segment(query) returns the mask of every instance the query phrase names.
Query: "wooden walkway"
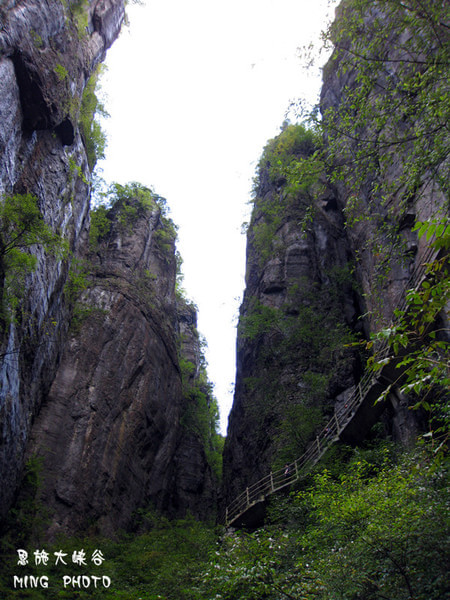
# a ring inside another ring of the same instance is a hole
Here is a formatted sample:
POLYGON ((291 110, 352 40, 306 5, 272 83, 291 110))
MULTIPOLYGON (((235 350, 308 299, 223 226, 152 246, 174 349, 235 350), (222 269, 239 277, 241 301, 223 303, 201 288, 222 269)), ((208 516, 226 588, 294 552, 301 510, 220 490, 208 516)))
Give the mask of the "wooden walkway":
MULTIPOLYGON (((249 486, 227 506, 225 514, 225 526, 239 526, 245 522, 245 516, 264 502, 268 496, 288 486, 306 476, 335 442, 342 439, 352 439, 356 431, 369 428, 376 422, 384 408, 384 402, 376 402, 391 381, 385 374, 385 369, 381 369, 376 376, 369 370, 364 375, 343 408, 337 411, 308 447, 304 454, 298 459, 281 469, 270 473, 255 483, 249 486)), ((439 253, 429 247, 420 264, 411 275, 397 304, 397 309, 404 311, 407 307, 406 290, 412 288, 419 289, 427 274, 427 263, 431 262, 437 258, 439 253)), ((388 356, 389 348, 387 343, 377 349, 377 357, 381 359, 388 356)))

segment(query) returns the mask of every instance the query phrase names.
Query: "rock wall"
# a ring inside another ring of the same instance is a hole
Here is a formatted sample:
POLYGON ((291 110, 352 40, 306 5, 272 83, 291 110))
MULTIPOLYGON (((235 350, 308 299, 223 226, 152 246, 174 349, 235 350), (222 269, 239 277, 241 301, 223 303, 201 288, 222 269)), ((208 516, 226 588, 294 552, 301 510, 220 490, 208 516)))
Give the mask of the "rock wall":
MULTIPOLYGON (((429 14, 419 11, 414 29, 402 6, 346 0, 339 7, 332 34, 336 49, 324 70, 320 105, 324 126, 323 175, 312 185, 307 170, 304 179, 293 183, 289 176, 309 153, 294 140, 298 127, 289 126, 267 145, 259 166, 253 213, 247 237, 246 287, 238 326, 236 388, 225 447, 223 496, 226 504, 253 482, 300 456, 307 440, 312 438, 360 379, 364 361, 339 350, 332 337, 341 335, 341 345, 350 331, 368 336, 390 322, 414 272, 426 259, 430 242, 410 231, 416 220, 423 221, 435 215, 448 215, 448 138, 442 101, 445 96, 437 53, 442 51, 442 39, 448 39, 443 18, 430 27, 429 14), (433 119, 428 111, 431 99, 442 106, 433 119), (329 358, 318 352, 317 340, 329 358)), ((406 398, 393 396, 384 418, 387 430, 397 439, 407 440, 417 429, 406 398)))
POLYGON ((433 64, 445 60, 441 49, 448 36, 445 24, 445 8, 437 6, 427 14, 413 6, 410 14, 401 7, 385 6, 381 3, 363 3, 355 10, 349 0, 344 0, 337 9, 332 38, 336 48, 324 69, 320 103, 327 138, 334 151, 339 153, 338 163, 349 163, 347 180, 335 180, 332 186, 340 209, 346 216, 346 231, 357 262, 357 276, 364 304, 366 331, 375 331, 389 322, 414 270, 422 263, 429 247, 428 239, 419 239, 411 229, 416 220, 423 221, 439 214, 448 215, 448 184, 449 166, 445 108, 443 101, 448 91, 439 71, 433 64), (351 164, 358 157, 354 164, 361 174, 359 182, 352 177, 351 164), (442 103, 440 111, 427 113, 427 105, 442 103), (355 122, 350 129, 345 119, 355 122), (355 103, 360 113, 355 115, 355 103))
MULTIPOLYGON (((89 529, 108 535, 133 526, 138 508, 153 506, 172 516, 184 515, 188 511, 203 518, 213 514, 216 484, 206 457, 202 439, 183 428, 182 417, 187 400, 183 395, 179 357, 185 354, 198 363, 200 354, 195 326, 196 314, 175 297, 176 264, 173 231, 156 204, 150 209, 138 205, 138 216, 124 225, 124 208, 112 212, 111 228, 107 236, 88 256, 89 281, 77 304, 73 326, 54 380, 33 427, 30 452, 43 458, 43 483, 39 498, 48 509, 50 517, 48 536, 89 529), (184 341, 182 348, 179 342, 182 332, 184 341)), ((124 205, 134 210, 133 197, 124 205)))
MULTIPOLYGON (((348 264, 351 259, 351 251, 343 226, 343 215, 331 190, 323 188, 319 193, 318 211, 308 231, 303 231, 301 225, 312 200, 307 192, 289 192, 284 177, 273 177, 271 161, 262 159, 259 170, 259 184, 255 192, 255 205, 248 233, 246 277, 246 287, 238 326, 236 387, 224 452, 224 497, 231 500, 248 485, 301 455, 313 431, 332 410, 336 401, 343 401, 352 390, 360 374, 360 364, 353 352, 341 350, 342 342, 358 324, 359 308, 357 295, 352 285, 348 264)), ((282 148, 284 139, 298 128, 289 126, 275 141, 282 148)), ((298 157, 305 156, 300 147, 298 157)))
MULTIPOLYGON (((37 197, 44 221, 68 242, 72 255, 76 257, 86 240, 89 219, 90 175, 85 146, 79 125, 80 107, 86 82, 119 32, 124 16, 124 0, 92 0, 85 2, 50 0, 5 0, 0 7, 0 195, 31 193, 37 197)), ((27 279, 18 318, 2 333, 0 341, 0 468, 2 483, 0 490, 0 517, 4 514, 11 502, 20 476, 32 421, 52 381, 61 352, 67 325, 67 315, 62 295, 70 264, 38 251, 38 267, 27 279)))

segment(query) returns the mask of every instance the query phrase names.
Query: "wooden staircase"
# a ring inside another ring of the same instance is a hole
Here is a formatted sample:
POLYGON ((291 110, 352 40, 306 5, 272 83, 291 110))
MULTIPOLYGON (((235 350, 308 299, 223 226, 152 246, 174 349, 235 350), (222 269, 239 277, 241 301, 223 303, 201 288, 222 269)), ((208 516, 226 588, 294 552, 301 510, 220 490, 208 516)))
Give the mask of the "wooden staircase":
MULTIPOLYGON (((343 408, 335 411, 334 415, 311 443, 301 457, 281 469, 270 473, 258 481, 249 486, 226 507, 224 525, 239 527, 253 520, 260 520, 267 497, 279 491, 306 476, 333 444, 338 440, 351 441, 361 436, 361 432, 368 431, 375 423, 385 408, 385 401, 376 402, 391 382, 393 367, 390 363, 378 371, 375 377, 370 369, 364 375, 343 408)), ((407 307, 406 290, 412 288, 419 289, 427 274, 427 264, 437 259, 439 252, 429 247, 420 264, 411 275, 397 304, 397 309, 404 311, 407 307)), ((382 359, 388 356, 389 348, 387 343, 377 349, 377 358, 382 359)))

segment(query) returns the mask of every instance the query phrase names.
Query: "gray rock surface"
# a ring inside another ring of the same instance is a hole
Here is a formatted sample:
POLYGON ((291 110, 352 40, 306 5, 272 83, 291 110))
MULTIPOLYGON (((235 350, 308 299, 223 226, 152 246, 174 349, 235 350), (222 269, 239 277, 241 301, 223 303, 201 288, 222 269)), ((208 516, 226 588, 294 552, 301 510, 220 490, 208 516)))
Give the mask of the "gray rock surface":
MULTIPOLYGON (((240 324, 238 328, 236 388, 224 451, 223 497, 229 502, 251 484, 268 474, 276 463, 286 442, 280 439, 280 431, 287 426, 286 422, 292 410, 298 405, 299 425, 308 420, 308 416, 301 417, 303 403, 308 406, 313 395, 304 396, 308 389, 307 378, 313 373, 320 373, 316 342, 310 338, 311 334, 327 343, 323 331, 329 329, 331 338, 336 327, 356 328, 359 311, 357 296, 348 281, 344 281, 338 293, 332 279, 333 273, 344 272, 351 256, 349 244, 344 231, 342 214, 331 191, 321 196, 318 211, 306 235, 302 232, 301 224, 304 213, 301 192, 293 201, 288 201, 284 186, 274 185, 263 166, 259 176, 261 182, 256 192, 257 197, 272 206, 278 205, 279 214, 283 215, 279 226, 270 242, 271 250, 266 259, 262 261, 258 229, 268 218, 258 207, 257 199, 248 233, 246 277, 246 288, 240 312, 240 324), (260 307, 274 309, 280 321, 258 335, 247 337, 246 324, 254 313, 255 304, 260 307), (313 312, 322 332, 315 331, 301 322, 313 312)), ((315 401, 327 415, 337 396, 352 388, 357 380, 359 365, 350 351, 332 361, 323 359, 332 371, 324 398, 315 401)), ((288 456, 286 460, 293 461, 298 456, 288 456)), ((327 351, 324 347, 321 351, 325 355, 327 351)))
POLYGON ((116 219, 107 240, 88 257, 92 263, 92 277, 79 302, 79 310, 88 312, 65 346, 59 368, 33 428, 30 452, 43 458, 43 484, 40 498, 51 516, 48 535, 94 529, 104 535, 114 535, 120 529, 129 529, 136 520, 136 509, 154 507, 171 516, 184 516, 187 511, 204 518, 213 514, 215 502, 215 481, 207 461, 202 440, 183 426, 182 417, 187 400, 183 395, 178 352, 185 352, 189 360, 199 362, 199 348, 195 312, 175 298, 175 252, 173 238, 162 250, 157 237, 164 229, 157 207, 144 213, 124 231, 116 219), (185 348, 176 347, 182 331, 185 348))
MULTIPOLYGON (((334 160, 341 164, 354 161, 359 149, 356 139, 383 139, 383 134, 394 136, 392 146, 381 143, 365 177, 356 189, 350 186, 351 167, 347 181, 324 182, 326 191, 321 195, 313 192, 310 196, 313 218, 306 236, 301 233, 303 216, 285 201, 290 192, 283 177, 270 181, 272 164, 260 170, 256 200, 247 240, 246 288, 241 309, 238 332, 236 388, 225 447, 223 495, 227 504, 248 486, 270 472, 288 440, 280 440, 280 431, 286 427, 286 414, 295 415, 291 410, 306 389, 305 372, 314 368, 317 357, 311 349, 309 365, 307 344, 298 344, 293 352, 286 340, 286 330, 293 327, 292 315, 305 313, 303 339, 308 322, 318 315, 322 323, 315 331, 318 338, 323 328, 331 332, 330 310, 338 308, 337 322, 367 336, 390 323, 394 312, 410 283, 411 276, 426 259, 429 243, 410 230, 416 219, 422 221, 442 210, 441 215, 448 214, 448 202, 444 190, 448 165, 448 152, 432 172, 424 172, 415 188, 406 192, 402 175, 414 142, 400 144, 395 142, 404 133, 413 140, 421 115, 411 110, 397 116, 390 112, 396 104, 403 111, 405 100, 399 97, 386 109, 388 114, 383 128, 372 119, 369 107, 375 107, 391 81, 398 81, 401 69, 420 69, 423 53, 413 68, 412 53, 402 65, 405 49, 413 48, 415 35, 420 48, 421 36, 407 28, 398 32, 377 3, 367 3, 368 9, 359 25, 369 32, 378 18, 389 38, 382 48, 383 60, 369 58, 369 72, 377 74, 360 113, 370 115, 352 137, 341 134, 348 124, 333 123, 331 130, 335 132, 334 160), (327 288, 329 273, 347 264, 352 266, 352 280, 341 286, 342 296, 333 305, 320 301, 315 315, 303 310, 310 290, 320 299, 327 288), (285 316, 271 329, 255 334, 258 323, 252 322, 253 334, 249 336, 245 329, 249 315, 268 314, 268 309, 282 309, 285 316), (273 218, 274 207, 280 220, 274 232, 264 228, 273 218), (271 247, 267 253, 268 243, 261 249, 264 231, 270 231, 271 247), (349 210, 356 198, 355 224, 349 224, 349 210), (377 198, 379 186, 390 192, 388 198, 377 198), (258 207, 264 202, 271 208, 266 214, 258 207), (382 63, 377 71, 372 65, 382 63)), ((349 106, 349 115, 360 85, 356 56, 363 56, 372 50, 362 34, 361 41, 354 28, 351 39, 340 39, 341 52, 335 51, 324 70, 320 109, 326 120, 328 111, 342 112, 342 107, 349 106)), ((322 374, 328 378, 324 414, 343 403, 361 375, 361 365, 355 357, 346 358, 336 353, 333 366, 326 364, 322 374)), ((383 420, 387 432, 405 443, 417 432, 417 424, 408 409, 408 401, 394 393, 383 420)), ((303 422, 299 417, 290 433, 290 440, 301 437, 310 407, 305 406, 303 422)), ((433 124, 428 122, 429 134, 421 141, 433 151, 433 124)), ((336 33, 348 2, 344 0, 337 11, 336 33)), ((430 66, 435 48, 427 43, 426 54, 430 66)), ((443 23, 440 33, 444 39, 448 34, 443 23)), ((303 199, 298 195, 297 207, 303 199)))
MULTIPOLYGON (((63 3, 58 0, 8 0, 0 5, 0 195, 31 193, 36 196, 45 222, 66 239, 74 256, 82 254, 89 223, 90 174, 84 144, 78 124, 80 104, 85 84, 119 31, 124 15, 124 0, 90 0, 87 13, 84 17, 76 2, 63 3)), ((62 294, 69 270, 68 260, 61 261, 38 250, 38 267, 27 279, 18 320, 0 335, 0 341, 0 469, 2 484, 0 488, 0 518, 11 504, 19 480, 32 422, 51 383, 61 353, 67 326, 67 313, 62 294)))

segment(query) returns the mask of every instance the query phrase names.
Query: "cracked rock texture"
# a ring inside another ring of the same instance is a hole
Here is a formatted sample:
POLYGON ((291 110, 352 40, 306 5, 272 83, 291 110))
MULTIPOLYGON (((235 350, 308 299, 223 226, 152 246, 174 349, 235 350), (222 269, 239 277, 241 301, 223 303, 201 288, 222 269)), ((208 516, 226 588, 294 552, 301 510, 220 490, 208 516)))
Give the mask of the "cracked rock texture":
POLYGON ((16 320, 5 328, 0 337, 0 519, 4 516, 16 497, 26 459, 37 453, 43 460, 43 485, 39 492, 50 516, 48 535, 89 529, 110 535, 122 528, 138 527, 135 510, 154 506, 170 516, 185 515, 187 511, 206 519, 215 510, 216 483, 205 452, 204 442, 194 428, 186 427, 183 420, 190 400, 184 397, 179 361, 182 356, 198 367, 201 356, 194 309, 175 297, 176 264, 174 242, 157 205, 140 213, 132 228, 124 228, 118 211, 110 213, 111 229, 108 240, 90 252, 90 171, 87 144, 80 125, 83 93, 88 81, 119 33, 124 17, 124 0, 19 0, 8 0, 0 5, 0 196, 26 192, 36 195, 44 221, 68 242, 70 254, 62 261, 40 249, 32 249, 38 259, 36 270, 28 275, 16 320), (71 286, 71 271, 88 260, 89 284, 75 303, 71 286))
MULTIPOLYGON (((236 387, 224 451, 223 508, 247 487, 283 464, 280 459, 284 452, 287 463, 300 457, 306 440, 311 440, 359 381, 363 367, 357 357, 333 352, 331 362, 324 361, 313 344, 320 338, 323 349, 330 345, 322 332, 331 334, 339 327, 368 336, 391 321, 395 309, 411 283, 411 276, 427 257, 428 242, 411 231, 414 222, 426 220, 440 209, 448 215, 448 203, 442 183, 448 180, 448 152, 433 172, 426 172, 415 189, 405 197, 401 174, 411 146, 406 144, 402 151, 395 143, 386 161, 379 150, 378 162, 357 190, 356 220, 352 227, 345 224, 355 192, 346 181, 330 182, 323 177, 321 192, 313 191, 309 199, 289 189, 286 179, 272 177, 276 161, 261 163, 252 217, 247 237, 246 285, 238 326, 236 387), (327 298, 330 291, 331 273, 338 274, 346 264, 352 266, 351 276, 341 280, 340 293, 331 304, 327 298), (388 201, 372 197, 380 182, 391 192, 388 201), (305 235, 302 225, 307 202, 312 208, 305 235), (314 407, 320 408, 322 415, 314 425, 314 407), (380 278, 386 258, 391 269, 380 278), (317 319, 318 323, 311 336, 307 327, 317 319), (320 389, 321 376, 326 385, 315 398, 313 392, 320 389), (389 236, 395 230, 396 247, 389 236), (283 429, 290 434, 283 438, 283 429)), ((346 52, 335 52, 324 69, 320 107, 325 119, 329 110, 352 104, 358 85, 358 71, 351 57, 371 51, 358 46, 359 40, 355 36, 341 41, 341 46, 348 50, 349 64, 341 69, 346 52)), ((369 32, 375 18, 384 20, 390 37, 383 50, 388 54, 365 101, 375 106, 388 81, 396 81, 401 63, 398 56, 418 32, 405 29, 397 39, 378 3, 373 7, 369 6, 361 25, 369 32)), ((417 432, 417 424, 407 407, 408 400, 393 393, 383 417, 386 432, 405 442, 417 432)), ((357 145, 352 137, 337 136, 339 149, 334 158, 343 163, 357 155, 357 145)), ((401 132, 413 132, 422 115, 411 112, 398 119, 401 132)), ((377 135, 382 139, 383 129, 374 132, 375 124, 369 120, 356 134, 362 139, 377 135)), ((336 30, 348 3, 344 0, 337 11, 336 30)), ((427 58, 432 62, 434 48, 427 44, 427 58)), ((448 35, 442 23, 441 37, 448 35)), ((385 127, 388 133, 391 122, 388 117, 385 127)), ((433 148, 432 137, 425 141, 433 148)))
POLYGON ((353 353, 333 350, 337 337, 342 339, 344 330, 357 328, 357 318, 360 313, 359 300, 350 282, 346 268, 352 254, 343 227, 343 217, 331 190, 323 192, 318 203, 319 209, 307 234, 303 234, 299 225, 304 215, 303 202, 308 201, 301 193, 289 200, 284 181, 275 181, 269 176, 270 164, 260 168, 256 202, 247 237, 246 285, 238 329, 236 386, 224 452, 223 496, 229 502, 249 485, 296 458, 295 451, 300 457, 304 437, 306 442, 311 432, 300 430, 308 419, 307 414, 318 408, 327 416, 337 401, 343 401, 352 390, 360 374, 360 365, 353 353), (282 217, 262 255, 261 250, 261 228, 271 219, 260 205, 279 206, 282 217), (300 443, 280 464, 281 449, 297 436, 300 443), (329 376, 322 393, 315 390, 314 380, 325 373, 329 376), (299 418, 293 429, 287 423, 299 418), (286 431, 286 437, 280 438, 281 430, 286 431))
MULTIPOLYGON (((74 256, 82 254, 89 222, 90 175, 85 148, 78 121, 82 95, 87 81, 118 34, 124 17, 124 0, 89 0, 82 9, 79 2, 54 0, 6 0, 0 4, 0 195, 31 192, 38 198, 40 210, 46 223, 66 239, 74 256)), ((67 326, 67 313, 63 298, 63 291, 70 264, 38 251, 37 269, 28 277, 18 318, 1 336, 0 395, 0 518, 11 504, 20 477, 32 422, 51 384, 61 352, 67 326)))
POLYGON ((173 240, 164 247, 159 236, 164 229, 159 208, 144 211, 125 231, 116 218, 107 240, 90 257, 92 272, 88 287, 82 294, 78 309, 89 311, 75 331, 70 333, 58 371, 34 425, 32 451, 44 459, 42 500, 52 517, 48 535, 85 530, 90 526, 104 535, 112 535, 120 529, 128 529, 133 526, 137 508, 153 506, 171 516, 183 516, 188 511, 197 516, 205 517, 213 514, 215 502, 215 481, 207 461, 202 440, 183 426, 182 419, 188 400, 184 398, 179 363, 179 352, 197 365, 200 357, 195 311, 175 297, 176 260, 173 240), (178 346, 182 335, 183 347, 178 346))

